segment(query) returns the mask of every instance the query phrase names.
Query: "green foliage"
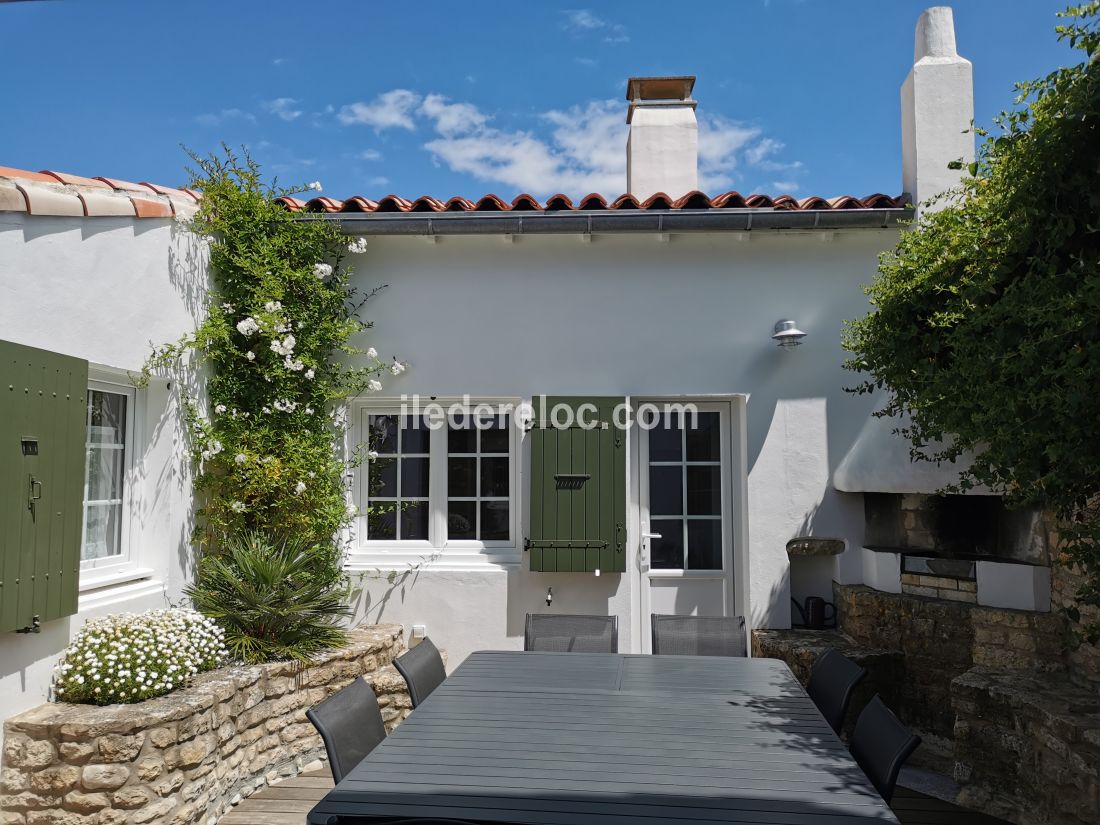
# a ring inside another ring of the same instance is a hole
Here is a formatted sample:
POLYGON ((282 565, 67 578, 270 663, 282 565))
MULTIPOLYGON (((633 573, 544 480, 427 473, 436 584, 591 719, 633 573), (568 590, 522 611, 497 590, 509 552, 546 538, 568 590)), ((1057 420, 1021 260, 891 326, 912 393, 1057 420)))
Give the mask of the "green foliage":
POLYGON ((351 613, 343 602, 347 590, 333 585, 342 579, 338 555, 331 544, 313 544, 303 541, 273 542, 259 532, 250 532, 230 539, 219 554, 207 554, 200 560, 198 582, 185 591, 198 610, 217 621, 224 630, 226 645, 234 656, 248 663, 287 659, 305 661, 314 653, 341 644, 347 639, 340 620, 351 613))
POLYGON ((197 470, 196 489, 202 500, 195 540, 203 549, 215 550, 227 537, 251 530, 318 543, 330 543, 351 517, 344 494, 348 457, 341 454, 345 424, 341 406, 349 398, 381 387, 376 377, 388 368, 399 372, 402 364, 382 364, 373 349, 366 351, 367 367, 349 367, 344 356, 363 353, 348 344, 352 337, 369 327, 357 315, 366 298, 348 285, 349 268, 342 266, 347 242, 331 222, 300 220, 273 200, 292 191, 264 186, 257 164, 226 149, 223 157, 192 157, 198 166, 189 185, 202 191, 199 209, 188 227, 209 243, 211 285, 206 318, 196 332, 177 343, 157 348, 144 369, 146 379, 152 371, 177 366, 185 357, 206 367, 208 418, 195 399, 187 401, 187 418, 197 470))
MULTIPOLYGON (((1051 509, 1067 523, 1068 561, 1081 564, 1087 581, 1078 595, 1082 604, 1100 605, 1100 516, 1095 507, 1100 489, 1100 291, 1100 65, 1097 55, 1099 2, 1062 12, 1067 24, 1057 27, 1059 37, 1084 54, 1082 62, 1018 86, 1017 108, 998 117, 995 134, 986 134, 969 176, 940 211, 925 211, 914 231, 906 232, 895 250, 881 256, 879 278, 866 290, 877 311, 849 325, 844 346, 853 354, 847 366, 868 376, 854 391, 888 390, 891 395, 883 415, 908 415, 911 423, 902 430, 912 441, 914 457, 953 461, 965 452, 977 456, 972 466, 962 472, 957 490, 982 484, 1007 495, 1008 502, 1051 509)), ((1092 625, 1085 634, 1095 639, 1100 628, 1092 625)))

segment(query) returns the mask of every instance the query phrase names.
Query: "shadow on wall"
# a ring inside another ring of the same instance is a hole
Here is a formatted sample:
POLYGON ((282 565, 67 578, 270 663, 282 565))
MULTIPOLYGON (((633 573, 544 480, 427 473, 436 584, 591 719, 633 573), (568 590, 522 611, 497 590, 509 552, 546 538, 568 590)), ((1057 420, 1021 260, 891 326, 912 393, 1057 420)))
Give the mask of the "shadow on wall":
POLYGON ((197 319, 206 315, 207 277, 209 261, 209 250, 206 244, 196 235, 174 222, 171 228, 171 242, 169 248, 169 279, 191 316, 197 319))
POLYGON ((53 660, 68 644, 73 634, 74 617, 67 617, 62 619, 44 623, 39 634, 25 634, 7 633, 0 637, 0 683, 12 676, 18 674, 20 679, 20 693, 26 693, 29 688, 27 676, 27 670, 43 659, 53 660))

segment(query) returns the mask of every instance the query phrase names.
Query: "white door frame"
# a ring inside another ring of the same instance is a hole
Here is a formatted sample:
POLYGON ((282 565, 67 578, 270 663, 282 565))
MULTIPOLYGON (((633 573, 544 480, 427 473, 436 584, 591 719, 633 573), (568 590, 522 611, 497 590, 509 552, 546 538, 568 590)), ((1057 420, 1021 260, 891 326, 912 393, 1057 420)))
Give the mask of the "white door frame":
MULTIPOLYGON (((749 397, 744 394, 700 394, 688 395, 632 397, 628 400, 634 410, 646 402, 660 404, 669 402, 705 404, 723 412, 727 424, 724 433, 727 457, 723 464, 723 484, 727 485, 723 505, 723 518, 728 516, 730 528, 724 538, 725 552, 724 566, 729 572, 724 600, 731 614, 745 616, 750 631, 749 591, 747 477, 747 454, 746 407, 749 397)), ((649 649, 649 610, 645 576, 642 567, 642 523, 643 519, 642 500, 643 448, 640 428, 635 422, 628 433, 628 571, 633 609, 631 620, 631 652, 642 653, 649 649)))

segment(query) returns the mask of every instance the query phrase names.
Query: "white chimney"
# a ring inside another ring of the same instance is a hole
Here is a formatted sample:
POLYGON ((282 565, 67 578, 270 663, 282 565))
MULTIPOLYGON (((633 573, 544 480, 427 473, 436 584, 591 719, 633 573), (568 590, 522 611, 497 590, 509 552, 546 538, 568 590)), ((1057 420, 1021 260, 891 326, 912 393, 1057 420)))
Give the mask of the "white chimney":
POLYGON ((915 37, 914 64, 901 89, 903 172, 903 190, 918 204, 958 184, 967 172, 965 167, 975 159, 974 137, 971 131, 974 111, 973 96, 972 63, 957 54, 952 8, 944 6, 928 8, 918 20, 915 37), (963 169, 948 169, 948 163, 961 160, 963 169))
POLYGON ((627 190, 641 201, 660 191, 674 199, 698 188, 698 125, 695 113, 696 103, 691 97, 695 76, 676 77, 633 77, 629 79, 626 97, 630 102, 627 118, 630 127, 627 145, 627 190))

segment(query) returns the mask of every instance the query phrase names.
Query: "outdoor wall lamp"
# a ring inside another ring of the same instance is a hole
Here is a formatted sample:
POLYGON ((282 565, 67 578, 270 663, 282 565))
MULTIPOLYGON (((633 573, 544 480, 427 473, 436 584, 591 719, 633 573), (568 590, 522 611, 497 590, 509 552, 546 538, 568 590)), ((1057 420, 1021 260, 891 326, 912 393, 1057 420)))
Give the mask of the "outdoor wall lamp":
POLYGON ((806 333, 798 329, 794 321, 783 319, 775 323, 772 339, 776 341, 778 346, 787 350, 793 349, 802 343, 801 339, 805 337, 806 333))

